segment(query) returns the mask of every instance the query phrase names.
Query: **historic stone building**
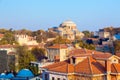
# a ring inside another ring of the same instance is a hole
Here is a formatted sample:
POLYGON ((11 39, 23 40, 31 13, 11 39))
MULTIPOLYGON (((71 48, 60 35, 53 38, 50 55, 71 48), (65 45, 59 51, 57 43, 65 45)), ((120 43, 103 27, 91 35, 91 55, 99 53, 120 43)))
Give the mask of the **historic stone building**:
POLYGON ((47 30, 49 31, 56 32, 57 33, 64 38, 66 38, 70 40, 75 40, 75 38, 79 38, 77 37, 81 38, 85 35, 79 31, 78 32, 77 26, 73 21, 69 20, 68 20, 66 21, 65 21, 58 26, 60 27, 54 27, 47 30))

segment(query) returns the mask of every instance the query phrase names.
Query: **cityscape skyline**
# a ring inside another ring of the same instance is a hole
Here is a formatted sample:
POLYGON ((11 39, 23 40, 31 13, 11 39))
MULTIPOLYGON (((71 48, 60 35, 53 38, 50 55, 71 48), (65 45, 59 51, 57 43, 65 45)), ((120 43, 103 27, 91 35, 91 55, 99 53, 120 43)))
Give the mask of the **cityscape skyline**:
POLYGON ((14 0, 0 0, 0 28, 8 28, 6 29, 12 28, 16 30, 17 29, 23 29, 23 28, 31 30, 36 30, 41 29, 46 30, 49 28, 56 26, 58 27, 59 25, 60 24, 66 20, 71 20, 77 24, 77 28, 81 31, 86 30, 95 31, 101 28, 110 26, 119 27, 120 27, 120 22, 119 24, 120 15, 119 17, 120 12, 119 10, 120 4, 119 6, 120 1, 118 0, 115 1, 111 0, 97 0, 99 1, 93 0, 92 1, 84 0, 85 1, 79 0, 74 1, 66 0, 62 0, 58 1, 54 0, 50 1, 44 0, 45 1, 35 0, 36 1, 30 0, 22 0, 18 1, 14 0))

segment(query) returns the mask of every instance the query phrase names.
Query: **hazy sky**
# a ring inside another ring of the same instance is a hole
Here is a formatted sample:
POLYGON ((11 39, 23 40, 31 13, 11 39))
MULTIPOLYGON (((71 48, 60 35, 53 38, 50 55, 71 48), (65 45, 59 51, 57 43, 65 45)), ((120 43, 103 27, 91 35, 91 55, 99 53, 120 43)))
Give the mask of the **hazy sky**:
POLYGON ((77 25, 78 29, 81 31, 85 30, 89 30, 94 31, 99 29, 100 28, 106 27, 109 26, 120 27, 120 0, 0 0, 0 28, 5 28, 9 29, 10 28, 16 29, 20 29, 24 28, 32 30, 42 29, 46 30, 51 27, 55 26, 59 26, 59 24, 66 20, 70 20, 74 21, 77 25))

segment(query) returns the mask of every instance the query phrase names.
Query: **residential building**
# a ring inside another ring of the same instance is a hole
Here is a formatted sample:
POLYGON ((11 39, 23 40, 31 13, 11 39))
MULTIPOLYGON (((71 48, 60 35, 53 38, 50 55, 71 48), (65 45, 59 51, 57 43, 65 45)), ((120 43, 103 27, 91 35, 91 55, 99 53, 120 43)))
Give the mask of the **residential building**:
POLYGON ((67 54, 73 47, 71 45, 63 44, 56 44, 47 48, 47 52, 48 60, 53 61, 63 61, 67 59, 67 54))
MULTIPOLYGON (((112 55, 109 53, 103 53, 95 51, 91 52, 90 50, 85 50, 87 51, 82 50, 84 51, 76 53, 70 53, 72 54, 76 54, 71 56, 70 56, 68 60, 63 61, 55 63, 52 64, 47 66, 43 67, 43 80, 119 80, 120 78, 120 62, 119 64, 120 58, 118 56, 112 55)), ((79 51, 81 50, 77 50, 75 51, 79 51)))
POLYGON ((99 32, 99 38, 110 38, 111 37, 110 32, 103 30, 105 29, 100 29, 99 32))
POLYGON ((12 45, 8 44, 6 45, 0 45, 0 50, 6 50, 8 55, 10 53, 12 52, 16 52, 16 45, 12 45))

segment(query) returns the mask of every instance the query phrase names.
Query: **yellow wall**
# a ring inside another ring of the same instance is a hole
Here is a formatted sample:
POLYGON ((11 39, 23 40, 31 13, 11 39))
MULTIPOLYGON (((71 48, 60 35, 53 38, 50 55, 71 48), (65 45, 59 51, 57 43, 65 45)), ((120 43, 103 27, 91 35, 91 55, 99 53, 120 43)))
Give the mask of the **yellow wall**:
POLYGON ((73 75, 68 75, 68 80, 75 80, 75 76, 73 75))

